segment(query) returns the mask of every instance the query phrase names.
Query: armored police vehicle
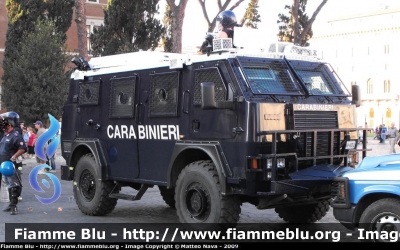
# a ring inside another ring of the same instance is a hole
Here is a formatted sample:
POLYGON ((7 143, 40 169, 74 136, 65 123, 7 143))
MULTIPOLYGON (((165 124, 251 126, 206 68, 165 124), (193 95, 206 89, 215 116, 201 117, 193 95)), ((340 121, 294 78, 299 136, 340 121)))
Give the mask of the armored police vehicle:
POLYGON ((330 208, 332 178, 356 164, 359 150, 364 157, 367 149, 357 149, 356 107, 359 102, 359 88, 352 86, 352 94, 348 91, 329 64, 319 60, 315 50, 286 43, 265 43, 263 48, 251 46, 232 46, 231 39, 214 39, 214 50, 207 54, 181 54, 157 52, 138 52, 94 58, 87 62, 83 59, 74 59, 78 69, 72 74, 68 99, 63 108, 62 153, 68 165, 62 166, 62 179, 72 181, 76 203, 81 211, 88 215, 104 215, 113 211, 119 199, 140 200, 147 189, 157 185, 165 202, 176 209, 180 222, 189 224, 235 225, 239 219, 242 203, 248 202, 260 209, 274 209, 283 220, 290 222, 314 222, 322 218, 330 208), (120 191, 123 186, 138 190, 136 195, 129 195, 120 191))

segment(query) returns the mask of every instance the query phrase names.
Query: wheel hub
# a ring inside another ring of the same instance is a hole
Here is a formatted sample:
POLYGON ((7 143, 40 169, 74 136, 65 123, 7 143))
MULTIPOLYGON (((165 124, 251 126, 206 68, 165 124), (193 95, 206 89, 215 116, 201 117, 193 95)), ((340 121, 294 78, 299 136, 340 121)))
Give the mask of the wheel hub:
POLYGON ((186 205, 189 212, 191 216, 197 219, 201 219, 202 216, 206 213, 208 205, 207 195, 203 189, 197 185, 188 188, 186 192, 186 205))
POLYGON ((375 230, 379 232, 380 233, 385 231, 389 233, 394 231, 396 232, 400 232, 400 218, 395 215, 391 214, 386 214, 384 215, 383 215, 376 220, 375 226, 375 230))
POLYGON ((80 189, 81 193, 86 200, 90 201, 94 198, 96 187, 95 183, 95 179, 91 172, 86 170, 82 173, 80 180, 80 189))

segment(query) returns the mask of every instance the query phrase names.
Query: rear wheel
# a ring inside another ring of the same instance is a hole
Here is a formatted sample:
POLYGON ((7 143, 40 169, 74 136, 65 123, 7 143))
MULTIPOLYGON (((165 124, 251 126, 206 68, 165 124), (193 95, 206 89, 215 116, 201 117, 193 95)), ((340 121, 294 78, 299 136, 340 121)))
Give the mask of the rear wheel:
POLYGON ((175 191, 175 205, 177 210, 177 214, 181 223, 187 223, 187 226, 193 229, 202 229, 206 230, 219 229, 224 229, 236 226, 241 211, 240 207, 241 203, 237 196, 229 195, 222 195, 220 191, 220 185, 217 172, 213 161, 198 161, 190 164, 185 167, 180 174, 177 181, 175 191))
POLYGON ((113 211, 117 203, 117 199, 107 197, 112 191, 115 185, 112 181, 102 181, 99 167, 98 167, 94 158, 91 154, 86 154, 80 158, 75 168, 73 183, 73 191, 76 202, 79 208, 84 214, 96 216, 99 215, 105 215, 113 211))
POLYGON ((323 218, 330 209, 330 200, 322 200, 315 204, 300 205, 296 206, 283 207, 275 208, 276 213, 281 217, 284 221, 292 223, 313 223, 323 218))

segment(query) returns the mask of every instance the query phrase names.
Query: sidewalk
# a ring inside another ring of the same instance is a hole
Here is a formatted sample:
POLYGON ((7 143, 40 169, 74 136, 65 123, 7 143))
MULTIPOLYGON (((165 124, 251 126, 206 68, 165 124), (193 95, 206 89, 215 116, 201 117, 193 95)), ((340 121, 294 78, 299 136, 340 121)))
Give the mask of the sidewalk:
MULTIPOLYGON (((370 156, 376 156, 385 155, 389 154, 390 149, 390 145, 388 140, 386 140, 385 144, 379 143, 379 139, 373 139, 373 137, 368 137, 367 142, 367 149, 371 149, 371 151, 367 151, 367 157, 370 156)), ((400 153, 400 147, 397 145, 395 145, 395 147, 396 153, 400 153)), ((359 144, 358 148, 359 148, 363 145, 359 144)), ((360 153, 360 157, 362 156, 360 153)))

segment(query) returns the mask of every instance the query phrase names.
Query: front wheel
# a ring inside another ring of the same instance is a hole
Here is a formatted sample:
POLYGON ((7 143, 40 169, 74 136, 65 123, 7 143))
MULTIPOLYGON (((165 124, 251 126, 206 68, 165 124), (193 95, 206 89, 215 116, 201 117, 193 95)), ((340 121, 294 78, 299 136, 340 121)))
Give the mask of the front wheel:
POLYGON ((117 203, 117 199, 113 198, 109 198, 109 194, 112 192, 115 185, 112 181, 107 181, 101 180, 100 168, 98 167, 92 154, 86 154, 80 158, 75 168, 73 183, 73 190, 75 199, 79 209, 85 214, 94 216, 101 215, 105 215, 113 211, 117 203))
POLYGON ((395 198, 387 198, 378 200, 369 205, 362 214, 360 219, 360 223, 359 227, 364 230, 360 232, 359 239, 365 242, 386 242, 395 241, 400 242, 399 238, 400 228, 400 200, 395 198), (371 235, 376 236, 376 235, 381 237, 371 237, 371 235), (369 234, 369 237, 366 235, 369 234))
POLYGON ((174 196, 175 192, 174 189, 168 189, 164 186, 158 186, 160 191, 160 195, 161 195, 165 203, 171 207, 171 208, 175 208, 175 201, 174 196))
POLYGON ((219 229, 224 229, 236 226, 241 210, 240 206, 241 204, 239 197, 232 195, 222 195, 220 191, 220 185, 217 172, 213 161, 198 161, 190 164, 185 167, 180 174, 177 181, 175 191, 175 206, 177 210, 177 214, 181 223, 187 223, 187 226, 192 229, 202 229, 206 230, 219 229))

